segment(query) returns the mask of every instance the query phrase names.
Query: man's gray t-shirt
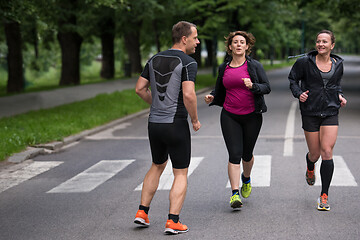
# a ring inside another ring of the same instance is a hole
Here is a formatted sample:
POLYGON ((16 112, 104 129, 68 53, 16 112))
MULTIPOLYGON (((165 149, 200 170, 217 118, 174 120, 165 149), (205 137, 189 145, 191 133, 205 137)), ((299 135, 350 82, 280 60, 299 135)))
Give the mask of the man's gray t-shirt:
POLYGON ((152 102, 150 110, 149 121, 155 123, 173 123, 175 119, 187 119, 188 113, 183 102, 182 83, 184 81, 191 81, 195 82, 197 71, 197 64, 195 60, 180 50, 174 49, 169 49, 153 56, 147 63, 141 76, 150 81, 152 96, 152 102))

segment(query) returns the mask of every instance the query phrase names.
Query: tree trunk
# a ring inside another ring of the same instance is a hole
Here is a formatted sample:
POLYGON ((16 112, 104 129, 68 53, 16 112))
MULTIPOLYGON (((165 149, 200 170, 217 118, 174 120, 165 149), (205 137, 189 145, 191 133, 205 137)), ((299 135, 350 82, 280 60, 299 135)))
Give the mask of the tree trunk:
POLYGON ((115 72, 115 67, 114 46, 114 41, 115 35, 113 34, 102 34, 101 36, 102 50, 102 63, 100 75, 101 77, 106 79, 110 79, 114 78, 115 72))
POLYGON ((207 67, 211 67, 213 64, 213 41, 209 39, 206 39, 205 42, 206 47, 207 51, 207 58, 205 62, 205 66, 207 67))
POLYGON ((115 70, 114 44, 115 34, 115 23, 113 18, 111 17, 106 18, 108 19, 103 19, 103 23, 106 23, 103 25, 102 23, 101 33, 102 55, 102 65, 100 75, 101 77, 106 79, 110 79, 114 78, 115 70))
POLYGON ((140 45, 139 40, 140 36, 139 32, 130 32, 124 34, 125 44, 125 46, 128 51, 129 60, 131 65, 131 72, 134 73, 138 73, 142 72, 141 59, 140 49, 140 45))
POLYGON ((157 51, 159 52, 161 51, 160 36, 158 29, 156 20, 154 18, 153 23, 154 32, 156 47, 157 47, 157 51))
POLYGON ((70 85, 80 85, 80 52, 81 44, 83 39, 78 33, 74 32, 59 32, 57 36, 60 44, 62 56, 62 65, 60 82, 59 86, 70 85))
POLYGON ((10 21, 4 23, 5 32, 8 49, 7 61, 8 63, 8 72, 7 93, 20 92, 24 90, 25 86, 23 68, 22 45, 22 41, 20 29, 20 25, 18 22, 10 21))
POLYGON ((75 0, 63 0, 58 2, 58 7, 64 11, 64 13, 59 19, 58 25, 59 23, 57 36, 61 49, 62 59, 61 76, 59 86, 69 85, 80 85, 80 52, 81 46, 83 39, 75 29, 77 25, 77 17, 76 15, 79 3, 75 0))

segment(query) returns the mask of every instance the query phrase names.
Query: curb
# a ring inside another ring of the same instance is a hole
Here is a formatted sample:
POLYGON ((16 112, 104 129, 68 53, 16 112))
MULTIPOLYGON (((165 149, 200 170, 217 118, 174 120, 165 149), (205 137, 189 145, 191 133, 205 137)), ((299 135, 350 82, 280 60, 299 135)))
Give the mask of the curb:
POLYGON ((40 144, 32 147, 28 147, 24 152, 16 153, 9 157, 7 161, 11 163, 20 163, 24 161, 32 158, 41 154, 48 154, 59 150, 63 147, 70 144, 80 140, 90 135, 92 135, 105 130, 109 128, 113 127, 119 124, 137 117, 148 113, 150 109, 149 108, 139 112, 129 115, 111 122, 89 130, 86 130, 78 134, 73 135, 68 137, 65 137, 63 141, 58 141, 44 144, 40 144))
MULTIPOLYGON (((78 134, 73 135, 68 137, 65 137, 63 141, 57 141, 43 144, 39 144, 32 147, 28 147, 25 151, 18 153, 14 154, 8 158, 7 162, 14 163, 20 163, 24 161, 32 158, 42 154, 51 154, 52 152, 60 150, 63 147, 70 144, 80 140, 86 137, 97 133, 113 127, 119 124, 145 114, 149 114, 150 108, 148 108, 136 113, 128 115, 122 118, 115 120, 111 122, 94 128, 89 130, 86 130, 78 134)), ((196 94, 197 96, 211 91, 214 88, 204 88, 197 91, 196 94)))

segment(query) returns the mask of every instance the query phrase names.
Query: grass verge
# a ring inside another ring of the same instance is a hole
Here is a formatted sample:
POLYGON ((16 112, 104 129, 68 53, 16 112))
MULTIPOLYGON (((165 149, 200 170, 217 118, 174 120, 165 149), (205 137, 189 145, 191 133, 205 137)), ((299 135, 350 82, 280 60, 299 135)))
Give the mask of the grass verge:
POLYGON ((116 119, 139 111, 149 106, 139 98, 132 89, 110 94, 101 94, 91 99, 44 110, 34 111, 28 113, 6 118, 0 119, 0 139, 3 139, 0 143, 0 160, 3 160, 14 153, 22 151, 28 146, 55 141, 60 141, 65 137, 78 133, 84 130, 93 128, 100 125, 104 124, 116 119))

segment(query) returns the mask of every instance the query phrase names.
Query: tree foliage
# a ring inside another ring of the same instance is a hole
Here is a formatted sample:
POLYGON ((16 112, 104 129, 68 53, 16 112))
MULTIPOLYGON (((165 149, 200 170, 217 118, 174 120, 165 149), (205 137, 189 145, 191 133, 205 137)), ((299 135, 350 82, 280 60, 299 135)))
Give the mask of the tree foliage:
MULTIPOLYGON (((101 45, 94 53, 87 53, 87 62, 91 62, 95 55, 102 54, 103 66, 100 75, 105 78, 111 78, 115 70, 114 58, 122 59, 122 63, 131 62, 132 72, 139 73, 142 69, 142 65, 149 55, 171 47, 171 29, 173 24, 180 20, 196 23, 201 43, 195 56, 201 64, 200 49, 206 50, 209 54, 205 65, 212 66, 215 62, 218 45, 222 49, 224 37, 231 31, 242 30, 251 32, 257 38, 253 57, 282 58, 308 51, 314 47, 314 39, 317 32, 323 29, 330 29, 335 33, 337 40, 336 51, 359 53, 360 49, 360 5, 357 0, 254 0, 250 1, 204 0, 193 1, 189 0, 25 0, 2 0, 0 4, 0 19, 3 26, 0 30, 0 57, 7 56, 8 64, 22 74, 22 66, 44 72, 51 66, 61 66, 65 72, 70 72, 58 82, 71 85, 80 83, 77 70, 68 71, 71 66, 84 64, 81 57, 86 49, 101 45), (78 56, 68 56, 70 60, 61 60, 66 54, 63 48, 70 47, 70 42, 62 43, 64 35, 77 44, 70 52, 78 52, 78 56), (17 47, 11 46, 6 41, 6 34, 18 31, 17 47), (14 51, 11 49, 21 49, 15 55, 18 60, 10 59, 14 51), (70 67, 65 65, 71 61, 70 67), (87 47, 83 48, 84 43, 87 47)), ((14 79, 14 74, 9 74, 8 83, 15 83, 15 91, 23 90, 25 80, 14 79)))

